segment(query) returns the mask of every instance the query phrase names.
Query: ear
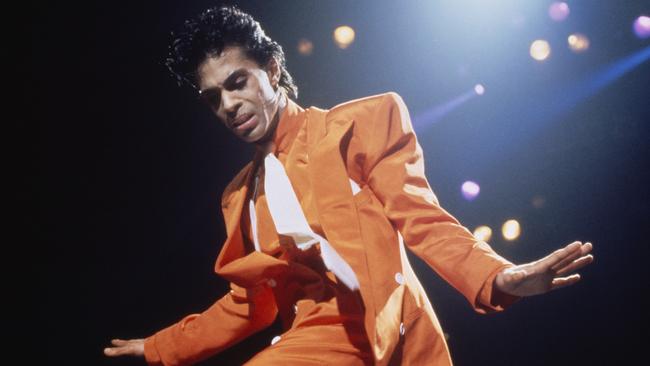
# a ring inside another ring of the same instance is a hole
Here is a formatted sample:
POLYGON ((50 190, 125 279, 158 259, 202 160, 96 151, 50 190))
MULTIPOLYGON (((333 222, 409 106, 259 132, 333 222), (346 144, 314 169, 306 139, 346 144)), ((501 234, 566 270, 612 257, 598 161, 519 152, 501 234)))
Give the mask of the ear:
POLYGON ((278 86, 281 74, 281 72, 279 64, 275 58, 276 57, 271 57, 271 58, 267 64, 267 65, 266 69, 269 80, 272 86, 275 88, 278 86))

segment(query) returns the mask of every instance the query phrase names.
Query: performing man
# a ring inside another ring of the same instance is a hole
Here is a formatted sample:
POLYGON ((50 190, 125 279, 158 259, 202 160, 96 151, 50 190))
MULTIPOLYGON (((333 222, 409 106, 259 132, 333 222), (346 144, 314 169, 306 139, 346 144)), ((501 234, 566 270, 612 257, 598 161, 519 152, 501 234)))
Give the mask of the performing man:
POLYGON ((314 107, 304 109, 296 103, 297 89, 286 67, 282 47, 267 36, 252 17, 232 5, 208 9, 197 18, 186 21, 181 32, 175 33, 167 65, 179 81, 194 87, 219 120, 240 139, 256 146, 255 156, 224 190, 221 203, 228 236, 216 261, 215 271, 230 282, 230 291, 203 313, 191 315, 145 339, 116 340, 104 351, 107 356, 142 355, 150 365, 188 365, 210 357, 272 324, 279 314, 285 331, 273 339, 272 344, 249 360, 248 365, 452 365, 444 334, 430 303, 407 258, 406 249, 411 250, 464 296, 477 313, 500 312, 523 297, 536 295, 576 283, 581 278, 572 272, 592 262, 591 243, 574 242, 534 262, 516 265, 495 253, 486 242, 480 241, 440 206, 425 176, 423 155, 401 96, 391 92, 350 101, 325 110, 314 107))

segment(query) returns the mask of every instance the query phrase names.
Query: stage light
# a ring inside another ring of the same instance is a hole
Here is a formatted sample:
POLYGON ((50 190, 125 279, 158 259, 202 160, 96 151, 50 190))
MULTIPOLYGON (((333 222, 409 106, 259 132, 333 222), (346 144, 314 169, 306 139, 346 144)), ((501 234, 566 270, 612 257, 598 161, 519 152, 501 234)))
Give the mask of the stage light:
POLYGON ((303 38, 301 38, 298 43, 297 49, 300 54, 305 56, 310 55, 312 54, 313 50, 313 43, 307 39, 303 38))
POLYGON ((586 51, 589 47, 590 43, 589 39, 583 34, 578 33, 574 33, 569 36, 567 40, 570 48, 573 52, 577 53, 581 53, 586 51))
POLYGON ((486 242, 490 240, 492 233, 492 231, 490 227, 486 226, 479 226, 474 230, 473 234, 476 239, 480 241, 484 241, 486 242))
POLYGON ((333 37, 335 42, 339 48, 344 49, 348 47, 355 39, 355 30, 348 26, 340 26, 335 29, 333 37))
POLYGON ((635 21, 633 25, 633 28, 635 33, 639 38, 644 39, 650 37, 650 17, 643 15, 638 17, 635 21))
POLYGON ((516 239, 520 236, 521 230, 520 224, 517 220, 511 219, 512 220, 508 220, 503 224, 502 229, 502 234, 505 239, 511 241, 516 239))
POLYGON ((562 21, 566 19, 569 15, 570 11, 568 4, 564 2, 554 2, 549 6, 548 13, 551 19, 555 21, 562 21))
POLYGON ((533 197, 531 201, 532 206, 537 209, 540 209, 544 207, 546 203, 546 199, 543 197, 539 195, 537 195, 533 197))
POLYGON ((485 91, 485 89, 483 85, 481 84, 476 84, 474 88, 474 92, 475 91, 477 95, 483 95, 485 91))
POLYGON ((430 126, 439 121, 453 111, 459 108, 477 95, 475 88, 469 88, 468 90, 457 96, 445 102, 431 107, 413 118, 413 125, 417 128, 428 126, 430 126))
POLYGON ((530 54, 532 58, 538 61, 542 61, 546 60, 549 56, 551 52, 550 46, 548 42, 540 39, 541 40, 536 40, 531 44, 530 49, 530 54))
POLYGON ((462 184, 461 192, 465 199, 470 201, 476 198, 480 192, 480 188, 478 184, 474 182, 470 181, 467 181, 462 184))

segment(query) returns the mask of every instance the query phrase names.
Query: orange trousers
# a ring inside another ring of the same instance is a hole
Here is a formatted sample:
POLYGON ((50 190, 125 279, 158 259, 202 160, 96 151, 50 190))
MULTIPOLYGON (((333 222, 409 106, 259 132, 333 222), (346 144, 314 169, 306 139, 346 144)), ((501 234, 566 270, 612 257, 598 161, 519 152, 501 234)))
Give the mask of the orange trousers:
POLYGON ((373 364, 373 358, 369 347, 358 347, 357 345, 367 341, 364 335, 351 335, 357 339, 351 339, 342 324, 326 324, 301 328, 293 328, 281 335, 278 341, 260 352, 244 365, 249 366, 279 365, 283 366, 296 365, 306 365, 366 366, 373 364))
MULTIPOLYGON (((362 301, 358 293, 349 291, 344 285, 337 283, 334 275, 323 267, 313 263, 309 266, 294 261, 289 272, 277 277, 277 285, 273 290, 286 331, 272 340, 272 344, 253 357, 245 365, 249 366, 276 365, 286 366, 293 365, 331 365, 342 366, 373 365, 374 359, 364 327, 364 314, 362 301)), ((316 258, 308 253, 316 251, 311 249, 303 259, 316 258)))

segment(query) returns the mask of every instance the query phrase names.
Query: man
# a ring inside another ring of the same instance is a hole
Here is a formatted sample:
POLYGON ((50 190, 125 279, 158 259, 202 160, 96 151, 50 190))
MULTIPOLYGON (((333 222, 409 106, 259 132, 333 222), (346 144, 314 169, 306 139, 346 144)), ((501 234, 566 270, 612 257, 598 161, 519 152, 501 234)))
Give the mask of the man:
POLYGON ((215 271, 231 282, 231 291, 203 313, 191 315, 145 339, 113 340, 113 346, 105 349, 106 356, 142 355, 150 365, 190 365, 217 353, 271 324, 280 315, 285 332, 272 340, 272 344, 247 362, 251 365, 317 365, 328 364, 353 365, 452 364, 439 322, 405 255, 406 246, 466 297, 475 311, 482 313, 501 311, 523 297, 535 295, 578 282, 580 275, 571 273, 592 262, 591 243, 574 242, 537 261, 517 266, 495 253, 486 242, 479 241, 451 215, 441 208, 425 177, 422 151, 413 131, 406 106, 395 92, 349 101, 325 111, 314 107, 303 109, 292 100, 298 92, 286 68, 282 48, 265 35, 257 22, 249 15, 232 6, 209 9, 194 20, 187 21, 171 47, 168 65, 179 81, 193 85, 221 122, 241 140, 256 145, 256 156, 231 182, 222 195, 222 206, 228 237, 217 259, 215 271))

